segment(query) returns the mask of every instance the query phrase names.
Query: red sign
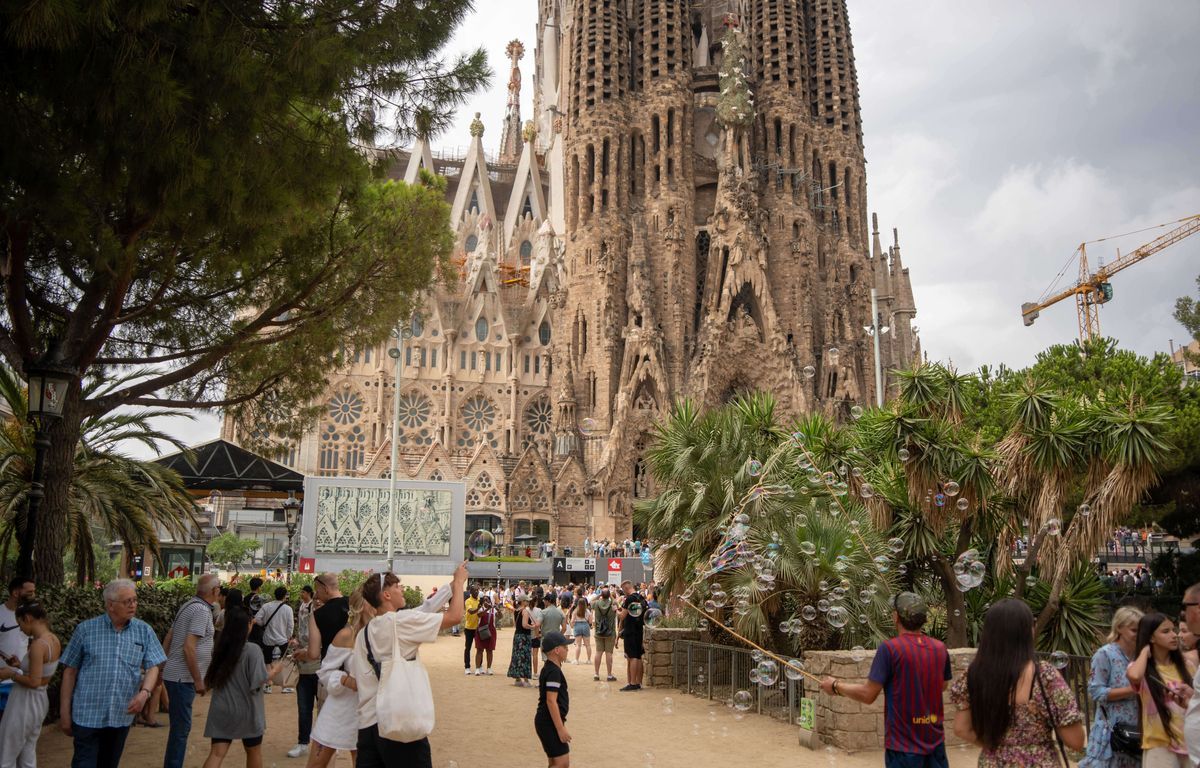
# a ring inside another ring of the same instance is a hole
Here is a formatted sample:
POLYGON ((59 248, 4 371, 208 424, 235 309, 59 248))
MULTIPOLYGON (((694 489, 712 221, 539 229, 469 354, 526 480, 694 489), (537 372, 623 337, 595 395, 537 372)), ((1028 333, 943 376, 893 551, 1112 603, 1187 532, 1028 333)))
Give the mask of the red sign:
POLYGON ((608 570, 611 572, 617 572, 621 571, 621 559, 608 559, 608 570))
POLYGON ((299 562, 298 569, 300 573, 310 574, 315 573, 315 558, 307 557, 300 557, 299 562))

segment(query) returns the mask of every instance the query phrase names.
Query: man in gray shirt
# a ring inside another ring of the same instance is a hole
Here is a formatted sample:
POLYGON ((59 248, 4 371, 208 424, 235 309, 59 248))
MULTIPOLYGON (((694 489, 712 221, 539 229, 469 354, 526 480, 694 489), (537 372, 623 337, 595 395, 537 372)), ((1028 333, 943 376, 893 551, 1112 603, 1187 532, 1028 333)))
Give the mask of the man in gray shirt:
MULTIPOLYGON (((253 621, 263 627, 262 646, 265 664, 269 666, 283 659, 287 652, 288 645, 294 630, 294 613, 287 601, 288 591, 286 587, 280 586, 275 589, 275 600, 263 604, 253 621)), ((264 692, 271 693, 271 686, 269 681, 264 692)))
MULTIPOLYGON (((544 607, 542 612, 541 633, 543 637, 550 632, 564 632, 566 619, 564 612, 557 606, 555 593, 553 589, 544 597, 544 607)), ((541 652, 535 649, 535 653, 541 652)))
POLYGON ((205 574, 197 581, 196 594, 181 607, 164 641, 164 651, 167 657, 163 672, 164 684, 168 692, 170 728, 164 758, 164 768, 182 768, 192 723, 192 707, 195 695, 205 695, 204 679, 212 656, 214 632, 212 606, 218 598, 220 587, 216 574, 205 574))

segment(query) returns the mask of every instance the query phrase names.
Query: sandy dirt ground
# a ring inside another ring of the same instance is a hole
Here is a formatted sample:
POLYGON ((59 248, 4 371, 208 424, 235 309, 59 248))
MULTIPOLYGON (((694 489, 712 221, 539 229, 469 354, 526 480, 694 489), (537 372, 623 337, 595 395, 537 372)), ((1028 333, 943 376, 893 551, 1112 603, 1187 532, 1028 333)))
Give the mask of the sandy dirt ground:
MULTIPOLYGON (((624 660, 617 655, 614 672, 620 681, 606 686, 592 682, 592 666, 566 664, 571 708, 567 726, 573 737, 571 759, 573 768, 597 768, 616 765, 628 768, 720 768, 750 766, 757 768, 854 768, 883 765, 882 752, 847 754, 830 750, 813 751, 798 745, 798 729, 765 716, 747 715, 739 719, 725 704, 661 688, 623 694, 617 689, 625 683, 624 660), (669 696, 674 705, 668 715, 663 700, 669 696)), ((434 768, 528 768, 546 763, 531 724, 537 702, 537 689, 516 688, 506 676, 512 636, 511 631, 501 631, 492 677, 464 677, 462 669, 462 640, 448 635, 421 652, 431 676, 436 702, 437 726, 431 737, 434 768)), ((302 767, 306 759, 289 759, 285 752, 297 742, 295 697, 277 692, 266 696, 267 724, 263 750, 263 768, 302 767)), ((136 768, 160 767, 167 734, 167 715, 160 715, 161 729, 132 728, 121 765, 136 768)), ((70 764, 71 742, 55 727, 46 727, 39 744, 39 765, 53 768, 70 764)), ((209 697, 197 699, 186 768, 201 766, 209 751, 203 732, 209 697)), ((955 768, 977 765, 976 751, 953 748, 949 759, 955 768)), ((225 766, 244 766, 244 753, 236 743, 226 757, 225 766)), ((334 766, 349 768, 349 755, 339 754, 334 766)))

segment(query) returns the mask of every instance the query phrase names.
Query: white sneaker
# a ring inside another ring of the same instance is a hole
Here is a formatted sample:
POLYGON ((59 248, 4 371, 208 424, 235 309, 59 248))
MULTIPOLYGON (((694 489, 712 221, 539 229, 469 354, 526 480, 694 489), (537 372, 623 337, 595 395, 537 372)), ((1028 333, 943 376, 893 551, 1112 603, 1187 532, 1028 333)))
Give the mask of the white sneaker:
POLYGON ((465 669, 464 671, 466 676, 471 676, 473 673, 471 669, 465 669))
POLYGON ((309 754, 309 744, 297 744, 286 753, 289 758, 295 758, 307 755, 309 754))
POLYGON ((264 693, 268 694, 272 693, 272 685, 269 684, 264 687, 264 693))
POLYGON ((481 676, 484 674, 484 670, 481 668, 477 670, 474 673, 475 676, 481 676))
POLYGON ((486 673, 488 676, 492 676, 493 674, 493 672, 489 667, 486 672, 486 673))
POLYGON ((285 694, 293 694, 295 693, 295 689, 291 687, 286 687, 286 686, 282 688, 282 693, 285 694))

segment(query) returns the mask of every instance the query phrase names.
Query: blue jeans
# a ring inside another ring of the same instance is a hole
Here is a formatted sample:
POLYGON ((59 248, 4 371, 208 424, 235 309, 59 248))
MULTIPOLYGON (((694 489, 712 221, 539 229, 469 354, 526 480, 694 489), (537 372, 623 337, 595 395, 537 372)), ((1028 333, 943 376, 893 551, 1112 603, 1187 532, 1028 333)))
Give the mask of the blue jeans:
POLYGON ((310 736, 313 723, 313 716, 319 683, 317 675, 313 674, 300 674, 296 689, 298 713, 298 744, 309 744, 310 736))
POLYGON ((890 750, 885 751, 885 768, 948 768, 949 764, 944 744, 939 744, 931 754, 921 754, 901 752, 890 750))
POLYGON ((194 684, 182 682, 164 681, 169 700, 169 715, 170 727, 164 755, 163 768, 182 768, 186 754, 188 740, 192 724, 192 715, 193 703, 196 695, 194 684))
POLYGON ((72 727, 74 743, 74 752, 70 768, 117 768, 120 762, 129 727, 91 728, 85 727, 73 722, 72 727))

